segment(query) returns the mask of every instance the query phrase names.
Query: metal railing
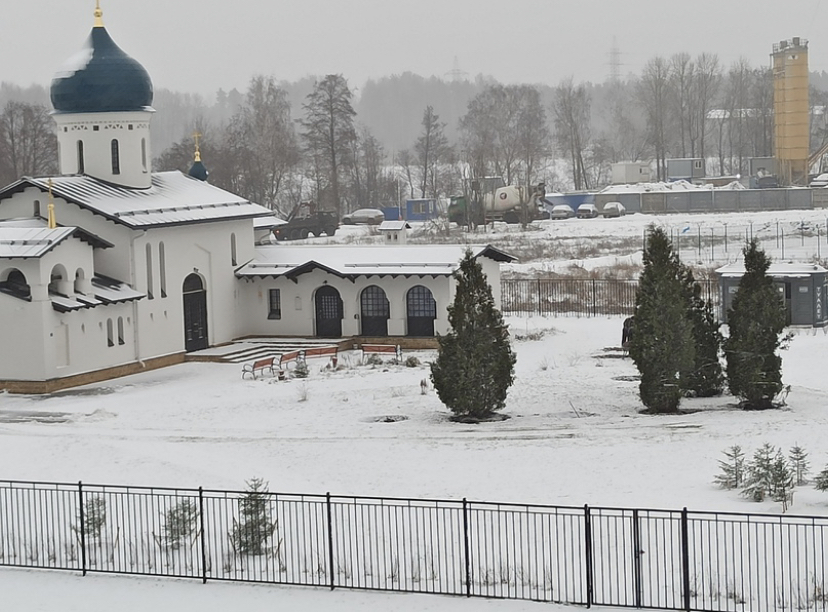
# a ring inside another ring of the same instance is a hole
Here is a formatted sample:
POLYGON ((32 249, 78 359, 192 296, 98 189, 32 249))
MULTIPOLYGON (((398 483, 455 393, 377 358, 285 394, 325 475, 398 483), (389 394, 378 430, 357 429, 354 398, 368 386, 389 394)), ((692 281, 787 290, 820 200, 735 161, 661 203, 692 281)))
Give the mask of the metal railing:
POLYGON ((642 509, 577 507, 448 500, 433 500, 209 490, 0 481, 0 566, 50 569, 218 580, 533 600, 576 604, 718 612, 827 610, 828 598, 825 588, 828 545, 828 517, 819 517, 642 509))
MULTIPOLYGON (((630 315, 634 313, 636 293, 638 285, 638 280, 601 279, 542 278, 534 279, 501 279, 501 309, 504 314, 521 315, 593 317, 615 315, 630 315)), ((714 307, 719 307, 720 295, 718 283, 712 280, 704 280, 700 282, 702 289, 702 297, 707 301, 712 301, 714 307)))

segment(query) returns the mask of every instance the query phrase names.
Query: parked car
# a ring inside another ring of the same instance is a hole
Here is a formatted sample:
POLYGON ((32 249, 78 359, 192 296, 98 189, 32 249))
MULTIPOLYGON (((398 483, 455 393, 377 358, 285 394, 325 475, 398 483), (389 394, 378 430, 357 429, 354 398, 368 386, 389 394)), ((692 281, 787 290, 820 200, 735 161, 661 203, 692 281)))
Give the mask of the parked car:
POLYGON ((552 207, 550 214, 550 219, 567 219, 575 216, 575 211, 569 205, 565 204, 557 204, 552 207))
POLYGON ((358 209, 342 217, 342 224, 348 225, 359 224, 370 224, 374 225, 382 223, 385 219, 383 211, 376 209, 358 209))
POLYGON ((601 211, 601 215, 605 218, 611 218, 624 216, 626 212, 625 208, 620 202, 614 201, 605 203, 601 211))
POLYGON ((585 203, 578 206, 576 213, 577 218, 582 219, 587 219, 594 218, 598 216, 598 211, 595 205, 589 203, 585 203))
POLYGON ((809 187, 814 188, 822 188, 828 186, 828 173, 824 173, 817 176, 809 182, 809 187))

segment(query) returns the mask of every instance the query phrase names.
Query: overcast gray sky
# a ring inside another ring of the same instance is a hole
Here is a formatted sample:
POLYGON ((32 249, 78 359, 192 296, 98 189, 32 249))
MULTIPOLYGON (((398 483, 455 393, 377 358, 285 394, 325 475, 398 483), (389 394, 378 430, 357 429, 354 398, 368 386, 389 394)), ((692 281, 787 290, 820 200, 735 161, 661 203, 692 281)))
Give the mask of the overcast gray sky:
MULTIPOLYGON (((638 73, 649 57, 686 51, 694 55, 703 51, 716 52, 725 65, 744 55, 754 66, 767 65, 772 43, 797 36, 810 39, 810 69, 828 71, 828 42, 820 34, 828 21, 828 0, 560 0, 280 0, 102 0, 104 23, 115 41, 148 69, 156 87, 212 95, 219 88, 244 90, 251 75, 268 74, 291 81, 306 75, 343 74, 353 87, 360 87, 366 79, 410 71, 426 76, 447 76, 457 58, 460 69, 473 76, 482 73, 506 83, 554 83, 570 75, 577 81, 602 82, 609 74, 610 51, 614 36, 620 49, 621 73, 638 73)), ((0 80, 26 85, 36 83, 47 85, 60 65, 81 46, 93 24, 94 0, 3 0, 0 28, 0 80)))

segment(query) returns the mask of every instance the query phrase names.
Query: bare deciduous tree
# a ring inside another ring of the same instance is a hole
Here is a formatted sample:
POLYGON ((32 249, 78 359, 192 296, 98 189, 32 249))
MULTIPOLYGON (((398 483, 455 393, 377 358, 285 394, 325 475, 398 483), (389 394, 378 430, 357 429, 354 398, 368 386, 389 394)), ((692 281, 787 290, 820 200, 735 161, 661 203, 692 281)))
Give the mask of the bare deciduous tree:
POLYGON ((5 106, 0 118, 0 182, 4 185, 24 176, 39 176, 57 173, 57 140, 53 130, 53 124, 46 107, 41 105, 10 101, 5 106))
POLYGON ((555 137, 561 149, 569 159, 572 169, 572 178, 576 190, 590 189, 590 180, 585 161, 586 150, 589 146, 591 140, 590 125, 590 99, 585 87, 581 85, 575 86, 571 77, 563 81, 556 87, 552 107, 552 112, 555 129, 555 137))
POLYGON ((428 196, 435 197, 439 196, 438 177, 439 165, 445 162, 450 150, 450 146, 444 132, 446 123, 440 122, 439 117, 434 111, 433 107, 429 105, 423 112, 421 133, 414 145, 414 149, 421 175, 420 180, 420 194, 423 199, 428 196))

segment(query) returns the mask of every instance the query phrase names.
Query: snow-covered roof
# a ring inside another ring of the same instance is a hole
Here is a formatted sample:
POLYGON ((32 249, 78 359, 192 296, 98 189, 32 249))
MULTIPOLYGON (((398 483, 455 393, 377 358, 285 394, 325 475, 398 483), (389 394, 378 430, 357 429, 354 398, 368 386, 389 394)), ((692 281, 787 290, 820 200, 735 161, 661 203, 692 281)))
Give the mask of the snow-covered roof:
MULTIPOLYGON (((194 179, 178 171, 153 173, 151 187, 147 189, 133 189, 110 184, 87 176, 64 176, 52 178, 52 192, 56 196, 115 222, 133 228, 141 228, 187 224, 264 216, 272 216, 272 211, 205 182, 194 179)), ((48 178, 31 178, 25 177, 0 191, 0 200, 34 186, 44 192, 48 190, 48 178)))
POLYGON ((477 257, 488 257, 497 261, 514 262, 514 257, 489 245, 483 246, 448 245, 352 246, 329 245, 323 246, 296 246, 279 244, 257 246, 255 259, 235 272, 238 277, 295 276, 318 268, 341 277, 354 277, 368 275, 400 275, 449 276, 458 268, 467 248, 477 257))
POLYGON ((271 229, 278 226, 287 224, 287 221, 284 220, 277 217, 272 213, 268 216, 256 217, 253 222, 255 230, 264 230, 271 229))
POLYGON ((75 234, 77 228, 71 227, 62 227, 51 229, 40 227, 25 227, 4 226, 0 225, 0 259, 13 259, 40 258, 67 238, 75 234))
POLYGON ((404 229, 411 229, 411 227, 406 220, 394 220, 392 221, 384 221, 377 226, 378 231, 400 231, 404 229))
POLYGON ((694 184, 684 180, 677 180, 679 181, 612 185, 603 189, 598 193, 605 194, 644 193, 651 192, 671 192, 692 191, 729 190, 741 190, 746 188, 739 181, 733 181, 721 187, 715 187, 710 184, 694 184))
POLYGON ((92 308, 97 306, 137 300, 144 298, 146 294, 135 290, 126 283, 101 275, 96 275, 91 279, 92 291, 91 295, 87 294, 75 294, 68 296, 53 293, 49 295, 54 310, 64 312, 86 308, 92 308))
MULTIPOLYGON (((825 273, 827 270, 821 266, 815 264, 778 262, 780 263, 771 263, 767 272, 768 276, 782 277, 806 277, 815 274, 825 273)), ((739 278, 745 274, 745 267, 743 262, 735 262, 722 267, 716 270, 716 273, 722 277, 739 278)))

